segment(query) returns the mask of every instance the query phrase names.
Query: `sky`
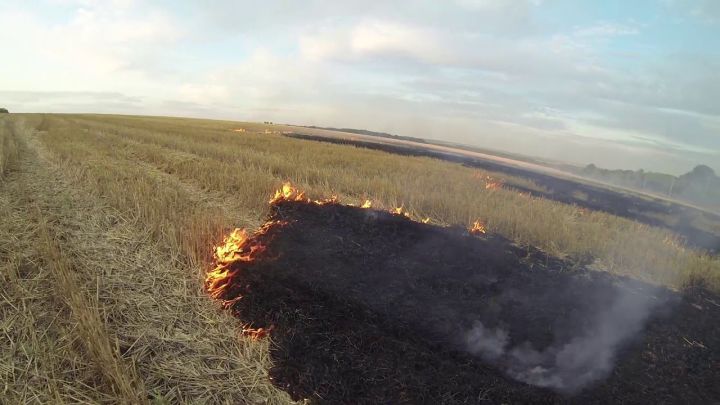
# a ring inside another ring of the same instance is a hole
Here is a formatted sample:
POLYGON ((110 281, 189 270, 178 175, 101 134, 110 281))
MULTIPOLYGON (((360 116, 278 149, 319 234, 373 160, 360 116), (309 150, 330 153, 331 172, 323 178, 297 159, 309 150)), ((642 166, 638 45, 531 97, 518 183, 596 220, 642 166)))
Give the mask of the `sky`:
POLYGON ((3 41, 0 63, 0 106, 15 112, 85 112, 183 116, 355 128, 461 143, 574 163, 613 168, 656 170, 680 175, 701 162, 720 172, 720 1, 712 0, 586 0, 430 0, 238 1, 50 0, 0 1, 0 37, 3 41))

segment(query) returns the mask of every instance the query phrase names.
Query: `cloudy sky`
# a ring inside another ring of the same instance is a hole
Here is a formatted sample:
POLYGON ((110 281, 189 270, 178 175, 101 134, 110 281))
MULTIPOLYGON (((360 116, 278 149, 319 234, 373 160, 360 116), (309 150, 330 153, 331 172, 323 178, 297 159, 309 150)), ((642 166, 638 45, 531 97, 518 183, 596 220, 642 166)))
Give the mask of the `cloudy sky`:
POLYGON ((0 36, 3 42, 0 63, 0 105, 17 112, 91 112, 189 116, 361 128, 463 143, 543 157, 615 168, 647 169, 681 173, 702 162, 720 171, 720 0, 597 1, 563 0, 419 0, 249 1, 39 0, 0 2, 0 36))

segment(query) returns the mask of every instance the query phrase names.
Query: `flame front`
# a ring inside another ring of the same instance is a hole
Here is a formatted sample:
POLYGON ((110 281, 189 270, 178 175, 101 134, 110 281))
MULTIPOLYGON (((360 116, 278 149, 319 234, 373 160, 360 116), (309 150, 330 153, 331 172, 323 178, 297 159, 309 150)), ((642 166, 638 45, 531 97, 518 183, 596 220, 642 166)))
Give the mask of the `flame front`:
MULTIPOLYGON (((229 288, 244 265, 253 262, 258 254, 262 253, 266 247, 259 242, 259 236, 266 234, 271 227, 285 225, 286 221, 271 221, 266 223, 251 236, 243 229, 237 228, 224 238, 221 244, 213 248, 214 256, 214 268, 206 274, 205 287, 212 298, 223 299, 226 306, 240 298, 238 297, 232 300, 225 300, 229 288)), ((338 203, 339 199, 335 195, 328 199, 313 201, 306 197, 304 192, 299 190, 289 182, 284 182, 281 188, 277 190, 269 201, 271 205, 286 201, 290 201, 312 203, 320 205, 338 203)))
MULTIPOLYGON (((224 299, 228 289, 238 275, 244 264, 251 263, 256 259, 257 255, 265 251, 265 246, 259 242, 258 237, 265 234, 274 226, 282 226, 288 223, 284 221, 271 221, 266 223, 255 232, 252 236, 248 236, 246 230, 238 228, 234 229, 223 241, 220 245, 214 247, 214 269, 207 273, 205 281, 205 287, 211 297, 218 299, 224 299)), ((226 306, 235 300, 225 300, 226 306)))
POLYGON ((485 183, 485 189, 488 190, 495 190, 503 187, 503 182, 500 180, 496 180, 489 176, 486 176, 485 183))
POLYGON ((485 182, 485 190, 495 190, 503 187, 503 181, 498 179, 494 179, 494 178, 488 175, 483 175, 483 173, 478 171, 474 171, 471 176, 475 179, 485 182))
POLYGON ((483 222, 479 220, 476 220, 473 224, 473 225, 469 230, 470 234, 476 235, 480 234, 484 234, 488 233, 483 222))
POLYGON ((250 256, 245 246, 248 240, 247 234, 244 229, 236 228, 231 234, 225 237, 221 245, 214 247, 215 268, 206 275, 205 286, 210 295, 214 298, 219 298, 223 295, 233 278, 236 272, 232 265, 235 261, 250 261, 250 256))
POLYGON ((274 327, 271 326, 267 328, 252 328, 248 326, 244 326, 242 330, 243 336, 247 336, 254 340, 258 340, 267 337, 270 333, 274 327))
POLYGON ((243 245, 247 239, 247 234, 244 229, 236 228, 231 233, 231 234, 224 238, 222 245, 214 247, 216 263, 226 264, 232 262, 242 249, 243 245))
POLYGON ((273 197, 269 200, 269 204, 273 205, 284 201, 288 201, 312 203, 319 205, 332 204, 338 204, 340 201, 337 195, 333 195, 329 198, 321 200, 312 200, 306 197, 305 192, 298 189, 289 182, 285 182, 280 189, 276 190, 273 197))
POLYGON ((409 212, 406 211, 403 205, 399 206, 401 207, 394 208, 389 211, 394 214, 403 216, 407 218, 409 218, 411 217, 409 212))
MULTIPOLYGON (((220 245, 214 247, 214 268, 207 273, 205 283, 207 291, 214 299, 225 299, 229 288, 244 265, 253 262, 258 254, 262 253, 267 248, 259 242, 259 236, 266 234, 271 227, 285 225, 285 221, 271 221, 266 223, 250 236, 244 229, 236 228, 224 240, 220 245)), ((286 201, 301 202, 320 205, 340 203, 338 197, 334 195, 330 198, 322 200, 312 200, 306 197, 305 192, 298 189, 289 182, 284 182, 281 188, 277 190, 269 201, 271 205, 286 201)), ((487 233, 485 225, 478 219, 468 231, 472 234, 483 234, 487 233)), ((389 211, 393 214, 411 218, 410 214, 402 205, 389 211)), ((365 200, 361 208, 368 209, 372 207, 372 200, 365 200)), ((427 217, 418 221, 426 224, 430 222, 430 218, 427 217)), ((493 180, 489 176, 485 176, 487 181, 493 180)), ((487 184, 501 184, 499 181, 487 184)), ((233 301, 225 301, 226 305, 233 301)))
POLYGON ((289 182, 285 182, 280 189, 277 190, 274 195, 268 203, 273 204, 283 201, 309 201, 305 196, 304 192, 299 190, 295 187, 289 182))
MULTIPOLYGON (((267 249, 259 240, 263 239, 267 244, 267 238, 259 238, 268 232, 273 227, 286 225, 287 221, 268 221, 250 236, 245 229, 236 228, 224 238, 221 244, 213 247, 214 259, 214 268, 206 274, 205 287, 209 295, 214 298, 222 301, 226 308, 243 297, 229 290, 244 269, 267 249), (235 297, 229 297, 230 293, 235 294, 235 297)), ((339 198, 334 195, 330 198, 322 200, 312 200, 307 197, 304 192, 299 190, 289 182, 285 182, 281 188, 277 190, 269 201, 270 205, 276 204, 287 201, 319 205, 334 204, 339 204, 339 198)), ((261 338, 267 335, 271 330, 272 326, 265 328, 256 328, 246 327, 243 331, 244 335, 256 338, 261 338)), ((486 234, 485 225, 478 219, 469 230, 470 234, 486 234)), ((402 206, 391 209, 390 213, 411 219, 410 213, 402 206)), ((368 199, 359 208, 370 209, 372 205, 372 201, 368 199)), ((418 221, 424 223, 429 223, 431 219, 427 217, 418 221)), ((496 182, 499 188, 501 182, 496 182)), ((488 176, 486 180, 492 179, 488 176)))

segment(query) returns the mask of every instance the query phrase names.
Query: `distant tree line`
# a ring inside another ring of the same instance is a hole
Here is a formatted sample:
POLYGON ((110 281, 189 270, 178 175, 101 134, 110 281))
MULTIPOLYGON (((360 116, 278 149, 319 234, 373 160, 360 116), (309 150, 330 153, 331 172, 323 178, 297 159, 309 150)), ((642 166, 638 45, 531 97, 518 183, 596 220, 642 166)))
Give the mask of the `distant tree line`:
POLYGON ((9 111, 5 108, 0 108, 0 113, 9 113, 9 111))
POLYGON ((705 165, 699 165, 689 172, 680 176, 674 176, 669 174, 654 172, 647 172, 642 169, 636 171, 628 170, 612 170, 599 168, 593 164, 589 164, 584 168, 579 170, 579 174, 591 178, 614 184, 652 192, 680 198, 705 205, 720 205, 720 178, 716 174, 713 169, 705 165))

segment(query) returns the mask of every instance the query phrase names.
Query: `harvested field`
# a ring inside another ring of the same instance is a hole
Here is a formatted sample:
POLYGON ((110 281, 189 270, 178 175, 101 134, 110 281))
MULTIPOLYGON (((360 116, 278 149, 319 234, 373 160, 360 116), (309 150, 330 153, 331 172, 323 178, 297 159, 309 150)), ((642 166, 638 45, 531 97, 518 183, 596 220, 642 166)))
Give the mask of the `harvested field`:
MULTIPOLYGON (((572 290, 564 297, 536 297, 548 306, 547 312, 529 312, 494 289, 514 282, 528 294, 535 284, 549 288, 573 285, 568 275, 587 276, 606 287, 626 280, 644 291, 662 291, 674 312, 653 311, 645 323, 645 341, 630 339, 621 346, 630 353, 603 381, 588 385, 592 398, 620 398, 602 392, 605 386, 633 393, 662 389, 642 379, 613 383, 615 372, 631 366, 641 370, 655 360, 663 382, 667 364, 675 364, 674 377, 695 389, 688 399, 716 398, 716 391, 707 385, 707 367, 715 366, 716 335, 698 327, 717 324, 713 308, 720 285, 720 260, 688 245, 674 231, 490 185, 499 182, 540 189, 533 181, 443 161, 282 137, 288 127, 248 123, 157 117, 38 114, 11 114, 0 119, 0 403, 294 403, 293 398, 310 398, 320 402, 368 402, 385 398, 421 402, 426 398, 448 403, 466 398, 566 398, 567 391, 523 385, 511 376, 500 357, 488 362, 464 349, 447 336, 463 336, 480 321, 498 336, 506 330, 513 346, 521 340, 520 323, 553 318, 578 295, 572 290), (428 226, 383 214, 381 224, 357 229, 355 210, 339 207, 303 217, 290 208, 270 213, 295 218, 257 264, 267 270, 248 273, 251 277, 288 275, 287 280, 257 285, 236 303, 240 319, 219 307, 204 288, 206 273, 212 269, 212 247, 234 228, 255 229, 267 220, 270 193, 288 179, 316 198, 332 196, 359 206, 367 199, 381 212, 399 207, 416 221, 429 219, 428 226), (384 268, 377 255, 385 255, 398 248, 393 260, 399 268, 448 261, 460 278, 443 279, 431 269, 377 287, 362 278, 361 263, 384 268), (454 314, 461 303, 452 296, 465 297, 475 314, 449 316, 446 325, 434 311, 446 305, 454 314), (447 302, 436 307, 417 298, 395 312, 382 308, 410 298, 415 292, 447 302), (425 237, 442 238, 414 256, 400 249, 425 237), (475 260, 498 282, 466 279, 475 260), (492 235, 478 240, 460 235, 477 221, 492 235), (469 253, 433 252, 451 241, 464 244, 469 253), (432 322, 418 335, 418 309, 426 310, 432 322), (254 339, 264 332, 247 330, 247 326, 275 325, 268 338, 254 339), (323 223, 324 212, 335 212, 334 221, 350 228, 345 231, 323 223), (362 283, 383 293, 383 300, 368 299, 362 283), (337 369, 341 359, 367 365, 361 369, 337 369), (293 236, 304 217, 312 237, 293 236), (516 306, 517 319, 503 326, 498 320, 516 306), (373 228, 375 233, 396 230, 395 240, 381 233, 365 241, 373 228), (648 361, 637 348, 644 344, 653 347, 648 361), (382 387, 407 388, 399 398, 382 387), (291 256, 305 261, 303 266, 282 262, 291 256), (334 232, 349 232, 350 239, 330 238, 334 232), (431 379, 447 383, 452 391, 442 391, 431 379), (507 310, 483 301, 495 297, 507 310), (487 379, 481 390, 475 380, 480 376, 487 379), (317 266, 335 262, 335 270, 317 266), (301 279, 283 273, 295 269, 301 279), (421 359, 418 364, 408 360, 410 354, 421 359), (466 285, 483 293, 478 298, 466 285), (302 251, 304 243, 317 252, 302 251), (389 246, 372 245, 373 238, 389 246)), ((534 329, 526 337, 541 349, 551 337, 534 329)), ((679 395, 677 385, 667 384, 668 399, 679 395)))

